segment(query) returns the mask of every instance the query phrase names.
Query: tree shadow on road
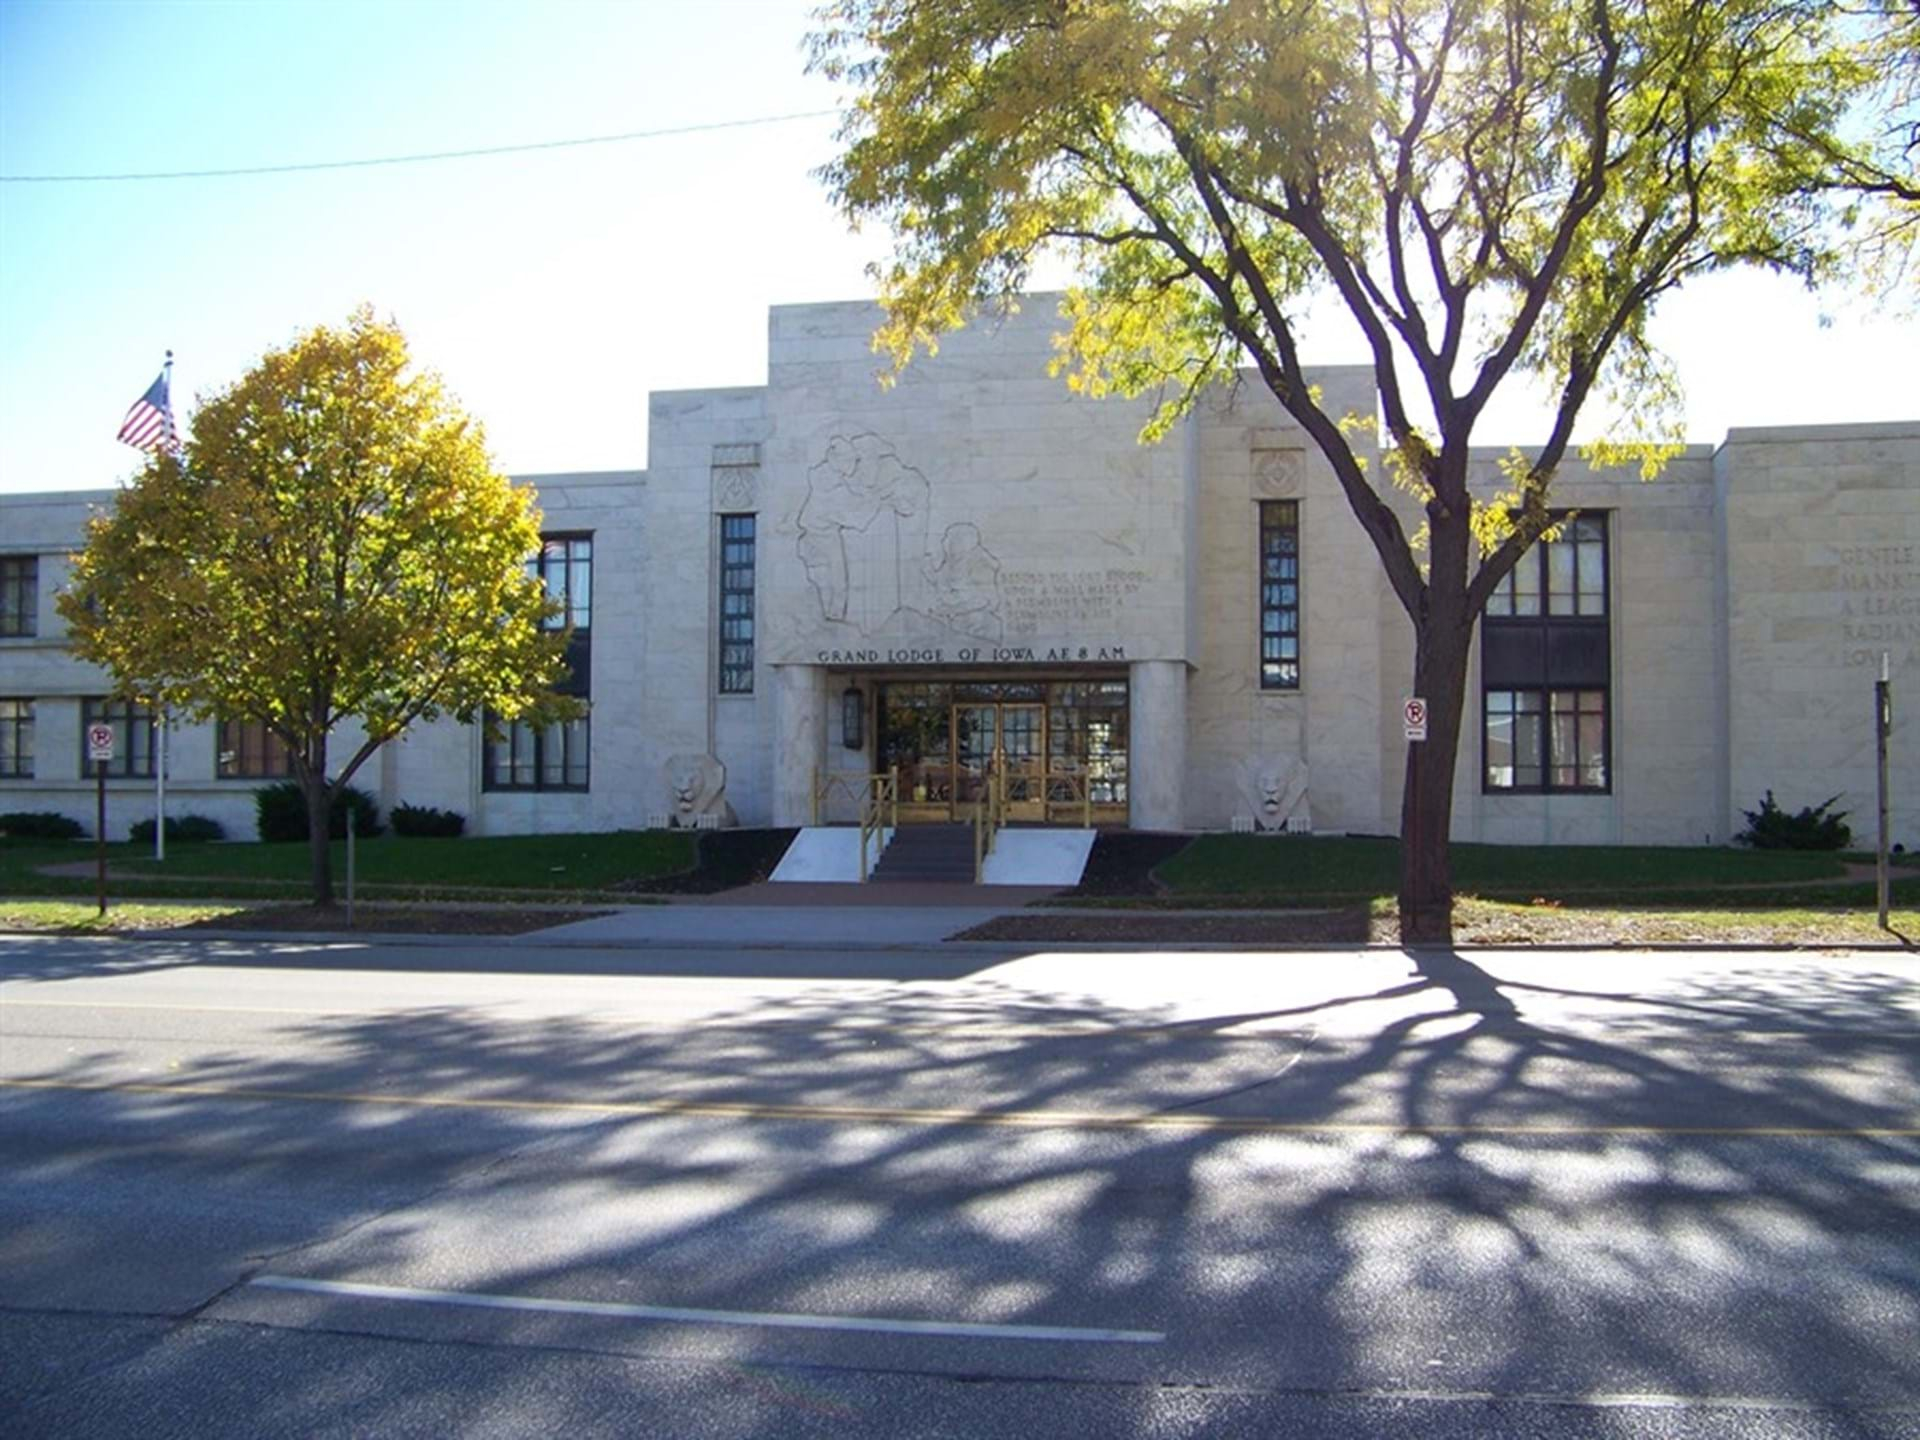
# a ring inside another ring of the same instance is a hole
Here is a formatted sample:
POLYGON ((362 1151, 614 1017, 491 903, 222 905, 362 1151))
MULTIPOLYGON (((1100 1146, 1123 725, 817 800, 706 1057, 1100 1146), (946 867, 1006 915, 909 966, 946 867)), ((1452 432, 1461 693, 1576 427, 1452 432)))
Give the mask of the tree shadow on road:
MULTIPOLYGON (((1405 979, 1292 1007, 1189 1020, 983 972, 955 986, 838 986, 759 1000, 690 1028, 569 1019, 502 1021, 459 1006, 270 1024, 265 1038, 208 1048, 154 1083, 199 1085, 203 1093, 6 1092, 11 1129, 36 1138, 9 1174, 13 1213, 40 1216, 0 1250, 15 1303, 89 1306, 103 1233, 133 1224, 125 1189, 164 1180, 195 1200, 180 1245, 200 1260, 148 1299, 152 1312, 185 1315, 222 1285, 265 1270, 384 1284, 729 1310, 1165 1330, 1159 1347, 933 1346, 922 1340, 436 1312, 316 1297, 300 1323, 369 1330, 697 1357, 736 1403, 731 1434, 795 1434, 776 1374, 848 1405, 841 1369, 1077 1377, 1141 1385, 1132 1434, 1154 1426, 1151 1387, 1164 1383, 1335 1393, 1768 1397, 1843 1408, 1863 1436, 1920 1396, 1919 1123, 1913 984, 1896 964, 1825 976, 1810 958, 1769 959, 1657 996, 1515 978, 1526 966, 1438 951, 1408 955, 1405 979)), ((127 1059, 98 1047, 36 1077, 56 1086, 98 1083, 127 1059)), ((327 1389, 282 1393, 286 1413, 325 1428, 327 1389)))

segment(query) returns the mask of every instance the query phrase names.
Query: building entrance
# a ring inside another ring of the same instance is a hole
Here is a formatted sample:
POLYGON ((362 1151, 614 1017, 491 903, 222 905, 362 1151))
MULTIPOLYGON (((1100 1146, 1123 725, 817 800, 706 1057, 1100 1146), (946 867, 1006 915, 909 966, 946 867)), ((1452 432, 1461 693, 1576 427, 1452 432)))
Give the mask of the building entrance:
POLYGON ((1065 680, 884 682, 878 690, 880 768, 899 768, 901 822, 944 822, 972 820, 992 775, 1001 775, 1008 819, 1019 822, 1125 824, 1127 813, 1127 681, 1123 678, 1065 680))

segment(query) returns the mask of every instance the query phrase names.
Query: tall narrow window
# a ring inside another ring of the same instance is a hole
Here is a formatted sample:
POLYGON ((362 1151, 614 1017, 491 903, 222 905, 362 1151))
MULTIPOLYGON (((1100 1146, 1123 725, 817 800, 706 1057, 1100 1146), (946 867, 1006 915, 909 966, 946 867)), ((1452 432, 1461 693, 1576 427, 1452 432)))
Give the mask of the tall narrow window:
POLYGON ((38 598, 37 555, 0 555, 0 636, 34 636, 37 632, 38 598))
POLYGON ((1490 792, 1607 792, 1610 788, 1610 643, 1608 609, 1608 540, 1605 514, 1587 513, 1563 522, 1555 539, 1534 545, 1490 598, 1482 628, 1484 790, 1490 792))
POLYGON ((720 516, 720 584, 719 691, 724 694, 750 694, 754 687, 755 514, 729 514, 720 516))
POLYGON ((0 698, 0 778, 31 778, 34 773, 34 702, 30 699, 0 698))
MULTIPOLYGON (((487 790, 584 790, 589 789, 591 736, 589 715, 539 730, 526 723, 488 716, 502 738, 486 742, 483 754, 483 788, 487 790)), ((545 622, 550 630, 572 627, 566 651, 567 674, 554 686, 557 691, 589 702, 591 693, 592 535, 573 534, 544 536, 540 551, 528 561, 528 571, 542 580, 550 598, 559 602, 560 609, 545 622)))
POLYGON ((152 708, 117 698, 90 698, 83 701, 80 749, 83 776, 93 774, 96 766, 86 760, 88 728, 96 724, 109 724, 115 733, 114 759, 106 765, 109 776, 153 777, 156 769, 155 724, 152 708))
POLYGON ((1297 689, 1300 684, 1300 593, 1298 503, 1293 501, 1264 501, 1259 504, 1260 604, 1260 685, 1262 689, 1297 689))

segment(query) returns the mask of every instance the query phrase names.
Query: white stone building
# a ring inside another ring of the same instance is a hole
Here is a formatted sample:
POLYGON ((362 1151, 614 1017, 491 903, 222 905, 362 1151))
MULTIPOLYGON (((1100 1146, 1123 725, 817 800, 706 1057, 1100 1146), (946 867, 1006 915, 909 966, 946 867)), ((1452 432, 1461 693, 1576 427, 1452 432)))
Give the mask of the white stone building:
MULTIPOLYGON (((766 386, 654 394, 645 471, 520 477, 540 493, 550 585, 567 588, 591 719, 572 729, 493 744, 452 721, 416 728, 356 777, 382 799, 459 810, 477 834, 639 827, 708 795, 723 766, 726 804, 740 823, 790 825, 848 814, 847 791, 822 781, 899 767, 905 820, 964 818, 990 762, 1007 774, 1013 818, 1190 830, 1284 822, 1358 834, 1397 830, 1412 636, 1368 543, 1318 452, 1256 382, 1216 393, 1162 445, 1138 444, 1146 403, 1078 399, 1049 374, 1053 306, 1038 299, 1017 316, 960 331, 883 391, 869 343, 877 313, 866 303, 778 307, 771 316, 766 386)), ((1455 838, 1514 843, 1723 843, 1769 787, 1789 809, 1838 795, 1865 836, 1874 806, 1872 685, 1885 652, 1895 681, 1894 837, 1920 843, 1920 729, 1899 715, 1920 701, 1920 423, 1736 430, 1719 446, 1693 446, 1654 481, 1567 464, 1554 499, 1581 516, 1557 544, 1535 547, 1480 629, 1456 787, 1455 838)), ((0 811, 56 809, 92 825, 82 734, 107 685, 65 651, 53 599, 99 492, 0 495, 0 811)), ((280 767, 274 744, 246 726, 197 725, 171 734, 168 812, 214 815, 237 837, 252 834, 251 789, 280 767)), ((112 714, 124 737, 111 786, 111 833, 153 813, 152 746, 142 717, 112 714)), ((1315 376, 1333 413, 1373 411, 1368 369, 1336 366, 1315 376)))

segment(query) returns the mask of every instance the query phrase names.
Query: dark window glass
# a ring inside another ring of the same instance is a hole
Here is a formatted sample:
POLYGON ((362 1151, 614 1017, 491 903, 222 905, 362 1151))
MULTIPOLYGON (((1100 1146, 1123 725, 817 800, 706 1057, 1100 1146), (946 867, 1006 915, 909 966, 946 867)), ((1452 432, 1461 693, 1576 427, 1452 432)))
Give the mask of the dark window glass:
POLYGON ((217 772, 220 779, 288 778, 296 773, 292 751, 262 721, 225 720, 219 725, 217 772))
POLYGON ((747 694, 753 691, 754 651, 755 552, 755 514, 730 514, 720 516, 719 692, 725 694, 747 694))
POLYGON ((37 556, 0 556, 0 636, 34 636, 37 632, 38 592, 37 556))
POLYGON ((482 781, 486 790, 585 790, 589 788, 590 717, 585 716, 540 730, 523 721, 496 721, 502 738, 486 743, 482 781))
POLYGON ((540 551, 528 562, 528 572, 541 579, 550 597, 560 603, 561 609, 546 621, 547 628, 558 630, 571 625, 578 634, 591 629, 591 596, 592 540, 590 535, 556 535, 543 538, 540 551))
POLYGON ((1292 501, 1266 501, 1259 504, 1259 542, 1260 684, 1262 689, 1296 689, 1300 683, 1300 590, 1298 504, 1292 501))
POLYGON ((1556 538, 1533 545, 1489 601, 1482 634, 1484 788, 1488 791, 1605 792, 1610 788, 1610 635, 1608 617, 1608 545, 1606 515, 1589 513, 1561 521, 1556 538))
POLYGON ((34 702, 30 699, 0 698, 0 778, 31 778, 34 773, 34 702))
POLYGON ((155 720, 151 708, 115 698, 90 698, 83 701, 80 755, 83 775, 93 775, 98 765, 87 760, 87 731, 91 726, 102 723, 112 725, 115 734, 114 759, 107 764, 107 773, 113 776, 154 777, 156 768, 155 720))

